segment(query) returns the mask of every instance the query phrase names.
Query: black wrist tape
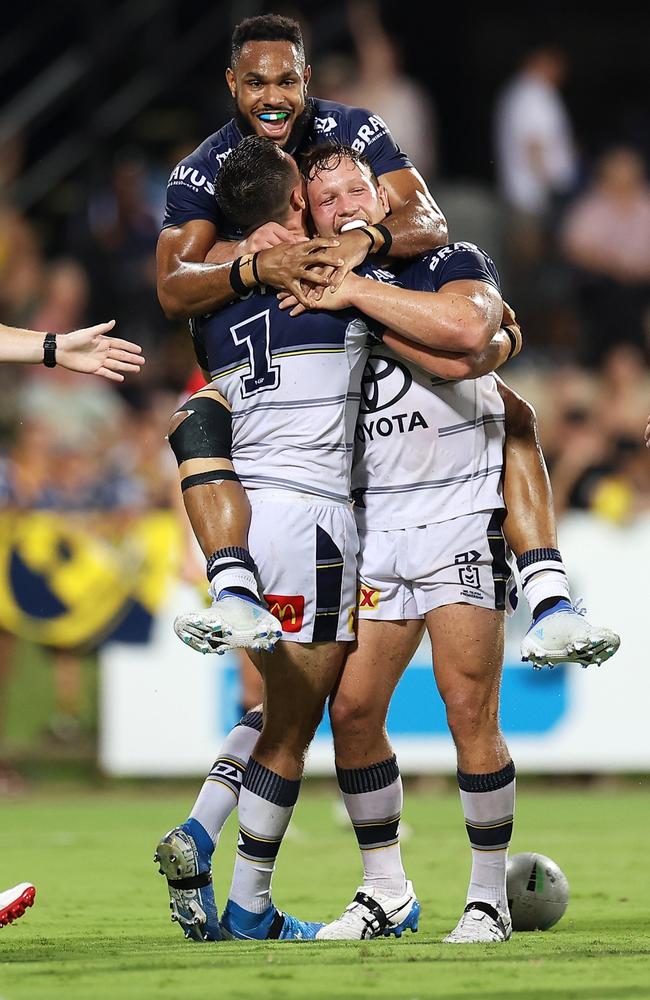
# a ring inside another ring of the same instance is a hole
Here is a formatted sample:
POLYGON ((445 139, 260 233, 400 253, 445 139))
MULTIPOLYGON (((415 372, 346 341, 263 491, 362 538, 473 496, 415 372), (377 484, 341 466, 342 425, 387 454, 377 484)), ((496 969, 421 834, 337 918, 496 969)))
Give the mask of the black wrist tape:
POLYGON ((229 280, 232 288, 238 296, 246 296, 250 290, 246 286, 241 278, 240 269, 242 258, 241 256, 233 261, 229 275, 229 280))
POLYGON ((519 342, 516 334, 510 327, 504 326, 502 328, 509 338, 511 346, 508 356, 509 360, 517 350, 519 346, 519 342))
POLYGON ((374 228, 379 231, 384 241, 383 245, 381 249, 384 254, 388 255, 392 246, 393 239, 389 229, 385 225, 381 224, 375 224, 374 228))

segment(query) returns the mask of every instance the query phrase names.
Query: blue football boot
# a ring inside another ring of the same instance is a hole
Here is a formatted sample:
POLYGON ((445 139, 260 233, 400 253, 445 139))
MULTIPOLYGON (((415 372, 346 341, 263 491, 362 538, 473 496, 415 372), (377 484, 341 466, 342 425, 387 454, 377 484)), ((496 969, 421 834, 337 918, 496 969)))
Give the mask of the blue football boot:
POLYGON ((206 849, 208 843, 212 846, 208 836, 197 821, 192 820, 168 832, 157 845, 154 862, 158 864, 160 873, 166 876, 170 900, 171 920, 179 923, 187 939, 203 942, 221 940, 221 935, 211 876, 211 853, 206 849))
POLYGON ((264 940, 314 940, 318 931, 325 925, 323 923, 302 921, 279 910, 272 904, 261 914, 253 914, 229 899, 222 916, 221 923, 222 938, 227 939, 264 940))

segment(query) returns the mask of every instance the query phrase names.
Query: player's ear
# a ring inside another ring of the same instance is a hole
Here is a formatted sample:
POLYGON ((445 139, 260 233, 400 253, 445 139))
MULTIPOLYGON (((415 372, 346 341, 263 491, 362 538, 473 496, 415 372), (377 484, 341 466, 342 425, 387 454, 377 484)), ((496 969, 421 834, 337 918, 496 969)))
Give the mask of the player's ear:
POLYGON ((301 177, 300 183, 295 187, 291 193, 290 201, 292 208, 303 211, 307 209, 306 190, 306 185, 301 177))
POLYGON ((228 67, 225 72, 225 76, 227 85, 230 91, 232 97, 235 99, 236 93, 236 86, 235 75, 232 69, 228 67))
POLYGON ((306 65, 303 75, 303 79, 305 90, 307 90, 311 77, 312 70, 310 65, 306 65))
POLYGON ((384 186, 380 184, 377 189, 378 193, 379 200, 386 215, 390 214, 391 209, 388 191, 384 186))

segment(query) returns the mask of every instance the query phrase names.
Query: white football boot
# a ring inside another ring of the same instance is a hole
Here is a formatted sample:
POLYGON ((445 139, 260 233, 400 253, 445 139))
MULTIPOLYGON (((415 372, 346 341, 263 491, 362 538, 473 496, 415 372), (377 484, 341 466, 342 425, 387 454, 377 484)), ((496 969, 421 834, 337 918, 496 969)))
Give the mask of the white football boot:
POLYGON ((480 902, 469 902, 465 908, 458 923, 452 932, 443 939, 444 943, 460 944, 483 943, 501 943, 507 941, 512 935, 512 926, 509 914, 501 912, 491 904, 480 902))
POLYGON ((35 898, 36 891, 33 885, 29 883, 20 883, 14 887, 0 893, 0 927, 7 925, 13 921, 24 915, 27 908, 32 906, 35 898))
POLYGON ((614 655, 620 644, 620 637, 610 629, 600 626, 594 626, 584 619, 585 609, 579 607, 579 601, 576 606, 564 608, 548 615, 533 623, 522 640, 521 649, 522 660, 531 662, 535 668, 573 662, 586 667, 592 664, 600 664, 614 655))
POLYGON ((353 900, 346 908, 340 917, 321 928, 316 935, 316 940, 364 940, 391 935, 400 938, 404 930, 410 929, 414 933, 418 931, 420 905, 415 895, 412 883, 406 882, 406 891, 401 897, 387 896, 374 887, 360 887, 353 900))
POLYGON ((177 616, 174 622, 174 630, 182 641, 199 652, 223 654, 230 649, 239 648, 266 651, 272 651, 282 634, 281 623, 262 606, 233 594, 216 600, 210 608, 185 613, 177 616))

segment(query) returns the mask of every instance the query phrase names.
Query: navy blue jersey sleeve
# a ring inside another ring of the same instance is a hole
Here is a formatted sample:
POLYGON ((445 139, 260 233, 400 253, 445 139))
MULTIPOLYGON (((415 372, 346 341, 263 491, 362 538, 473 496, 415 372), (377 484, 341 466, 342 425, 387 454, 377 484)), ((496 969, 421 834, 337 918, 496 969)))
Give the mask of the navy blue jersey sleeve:
MULTIPOLYGON (((382 118, 367 109, 357 108, 346 108, 347 113, 340 119, 340 139, 368 157, 376 177, 398 170, 412 168, 412 163, 395 142, 387 125, 382 118)), ((318 118, 315 128, 318 129, 318 118)))
POLYGON ((214 193, 214 174, 208 158, 201 153, 202 146, 184 159, 175 167, 170 176, 167 189, 165 212, 162 227, 180 226, 190 221, 202 219, 218 224, 217 208, 214 193))
POLYGON ((437 291, 450 282, 461 280, 471 280, 482 281, 490 284, 500 291, 500 282, 498 272, 492 259, 482 250, 474 244, 466 242, 457 242, 427 253, 412 263, 400 273, 400 281, 403 286, 412 290, 437 291))

